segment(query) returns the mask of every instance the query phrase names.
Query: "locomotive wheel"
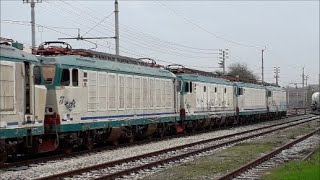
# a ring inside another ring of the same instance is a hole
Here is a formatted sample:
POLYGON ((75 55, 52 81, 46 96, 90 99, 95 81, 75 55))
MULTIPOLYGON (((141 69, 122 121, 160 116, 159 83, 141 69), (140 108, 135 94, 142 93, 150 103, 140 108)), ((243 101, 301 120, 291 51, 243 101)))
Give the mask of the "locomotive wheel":
POLYGON ((69 155, 71 155, 73 151, 73 148, 71 144, 67 143, 66 146, 65 144, 63 148, 64 154, 69 155))
POLYGON ((6 149, 5 142, 6 141, 2 140, 0 142, 0 163, 6 162, 8 157, 8 154, 6 149))
POLYGON ((133 143, 134 141, 134 135, 131 129, 129 129, 126 131, 126 135, 125 140, 129 143, 133 143))
POLYGON ((119 145, 119 141, 117 140, 113 141, 112 140, 112 144, 115 146, 119 145))
POLYGON ((164 130, 161 128, 159 128, 156 133, 156 135, 155 133, 156 137, 161 138, 163 138, 165 134, 164 130))
POLYGON ((90 138, 89 137, 86 141, 86 142, 85 146, 87 150, 92 150, 94 146, 93 140, 90 138))
POLYGON ((128 143, 133 143, 134 141, 134 137, 132 136, 127 138, 128 143))
POLYGON ((2 152, 0 152, 0 163, 3 163, 7 161, 8 155, 6 150, 2 150, 2 152))

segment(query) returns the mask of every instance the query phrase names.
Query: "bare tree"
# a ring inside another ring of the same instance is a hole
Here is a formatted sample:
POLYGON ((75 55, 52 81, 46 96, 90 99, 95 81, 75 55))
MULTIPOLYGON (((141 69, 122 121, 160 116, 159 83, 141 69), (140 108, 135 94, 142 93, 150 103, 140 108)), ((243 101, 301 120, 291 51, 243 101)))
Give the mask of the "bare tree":
POLYGON ((257 82, 259 77, 257 76, 259 75, 254 74, 254 72, 248 68, 247 64, 243 63, 232 63, 228 68, 228 70, 227 75, 237 77, 242 81, 253 82, 257 82))
POLYGON ((219 70, 216 70, 212 72, 214 73, 214 74, 218 76, 223 76, 223 71, 219 70))

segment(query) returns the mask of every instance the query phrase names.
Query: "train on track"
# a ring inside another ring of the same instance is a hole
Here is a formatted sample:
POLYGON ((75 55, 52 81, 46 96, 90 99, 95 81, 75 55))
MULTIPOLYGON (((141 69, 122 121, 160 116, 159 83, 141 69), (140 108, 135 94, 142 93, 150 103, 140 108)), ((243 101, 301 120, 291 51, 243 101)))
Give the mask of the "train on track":
POLYGON ((19 154, 33 154, 54 151, 62 149, 68 152, 77 147, 84 147, 90 149, 96 144, 111 142, 115 144, 123 140, 131 142, 137 139, 150 138, 154 136, 161 137, 168 134, 188 132, 222 126, 239 124, 270 119, 277 119, 287 114, 286 93, 281 87, 233 81, 217 77, 211 73, 190 69, 177 65, 164 67, 157 64, 153 61, 147 62, 137 59, 81 49, 73 49, 69 44, 62 42, 44 42, 31 55, 20 50, 4 44, 0 45, 0 67, 1 71, 0 82, 1 89, 0 100, 0 161, 5 162, 8 156, 15 156, 19 154))

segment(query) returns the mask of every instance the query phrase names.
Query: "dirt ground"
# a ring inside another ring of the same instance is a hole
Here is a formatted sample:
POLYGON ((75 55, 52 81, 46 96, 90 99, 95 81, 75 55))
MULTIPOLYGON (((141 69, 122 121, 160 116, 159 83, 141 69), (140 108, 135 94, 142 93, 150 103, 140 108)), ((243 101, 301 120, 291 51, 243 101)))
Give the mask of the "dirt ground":
POLYGON ((238 144, 234 146, 227 148, 216 153, 208 156, 202 157, 196 160, 172 167, 144 178, 144 180, 160 180, 164 179, 169 180, 182 180, 186 179, 191 180, 206 179, 215 179, 230 171, 231 171, 263 155, 297 137, 308 133, 320 126, 320 124, 318 121, 314 121, 307 124, 303 124, 296 127, 285 129, 269 135, 265 136, 243 143, 238 144))

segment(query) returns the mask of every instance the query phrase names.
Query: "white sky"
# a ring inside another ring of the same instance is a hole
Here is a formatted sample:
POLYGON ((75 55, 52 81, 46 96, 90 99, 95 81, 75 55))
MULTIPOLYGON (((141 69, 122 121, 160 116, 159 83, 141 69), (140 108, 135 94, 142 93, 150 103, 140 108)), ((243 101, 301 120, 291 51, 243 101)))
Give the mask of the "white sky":
MULTIPOLYGON (((217 57, 217 50, 200 50, 195 48, 210 49, 228 48, 230 57, 226 61, 228 65, 234 62, 245 62, 257 74, 261 77, 261 49, 267 47, 265 54, 265 81, 275 82, 273 66, 280 66, 280 85, 284 86, 292 82, 301 82, 302 67, 305 66, 306 75, 309 75, 308 84, 318 83, 319 65, 319 1, 213 1, 125 1, 119 0, 120 34, 120 54, 135 57, 148 57, 169 62, 183 64, 190 67, 211 71, 215 71, 219 61, 217 57), (191 23, 199 24, 204 30, 191 23), (193 48, 184 47, 180 45, 188 46, 193 48), (225 38, 217 38, 215 35, 225 38), (171 10, 178 12, 181 16, 171 10), (253 48, 248 46, 258 46, 253 48)), ((77 28, 81 28, 81 35, 89 30, 114 11, 114 1, 68 1, 58 0, 44 1, 36 5, 36 23, 45 26, 65 28, 37 28, 36 35, 37 45, 43 41, 56 40, 60 37, 77 36, 77 28)), ((1 36, 13 39, 31 45, 30 10, 30 4, 22 4, 22 0, 1 1, 1 36), (5 21, 6 20, 26 21, 19 24, 5 21)), ((114 15, 112 15, 84 36, 114 36, 114 15)), ((94 40, 99 46, 97 50, 114 53, 114 40, 94 40)), ((81 41, 67 40, 74 48, 91 48, 95 45, 81 41)))

